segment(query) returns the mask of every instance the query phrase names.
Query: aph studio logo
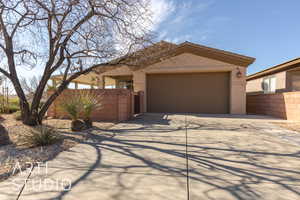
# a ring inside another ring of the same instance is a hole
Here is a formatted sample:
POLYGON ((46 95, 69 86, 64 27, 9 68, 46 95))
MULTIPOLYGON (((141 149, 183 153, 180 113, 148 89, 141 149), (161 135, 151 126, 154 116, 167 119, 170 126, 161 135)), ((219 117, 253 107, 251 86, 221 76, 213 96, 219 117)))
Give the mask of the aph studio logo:
POLYGON ((49 173, 48 163, 36 162, 35 163, 29 162, 26 163, 25 170, 22 167, 19 162, 16 162, 12 170, 12 175, 18 174, 17 178, 12 178, 11 181, 12 189, 18 191, 23 188, 27 191, 36 191, 34 192, 43 191, 70 191, 72 187, 72 183, 70 179, 64 177, 59 173, 63 173, 61 170, 49 173))

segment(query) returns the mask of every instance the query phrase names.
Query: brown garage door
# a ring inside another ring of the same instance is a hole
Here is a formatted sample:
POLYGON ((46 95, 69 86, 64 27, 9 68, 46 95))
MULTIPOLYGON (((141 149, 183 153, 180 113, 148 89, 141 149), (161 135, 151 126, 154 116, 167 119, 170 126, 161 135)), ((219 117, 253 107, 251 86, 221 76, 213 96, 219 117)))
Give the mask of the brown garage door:
POLYGON ((229 73, 225 72, 221 72, 219 73, 202 73, 180 74, 155 74, 147 75, 147 108, 148 112, 158 112, 181 113, 196 113, 219 114, 224 114, 229 112, 229 73))

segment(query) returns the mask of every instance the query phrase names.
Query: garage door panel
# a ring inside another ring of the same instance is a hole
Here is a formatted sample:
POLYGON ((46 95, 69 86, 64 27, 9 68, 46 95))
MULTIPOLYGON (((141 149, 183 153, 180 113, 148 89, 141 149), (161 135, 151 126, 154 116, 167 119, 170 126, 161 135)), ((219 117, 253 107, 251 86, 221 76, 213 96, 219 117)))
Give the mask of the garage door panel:
POLYGON ((218 73, 204 73, 182 74, 155 74, 147 75, 147 106, 148 112, 168 112, 175 113, 173 112, 208 113, 214 114, 219 113, 228 113, 229 109, 229 73, 222 72, 218 73))

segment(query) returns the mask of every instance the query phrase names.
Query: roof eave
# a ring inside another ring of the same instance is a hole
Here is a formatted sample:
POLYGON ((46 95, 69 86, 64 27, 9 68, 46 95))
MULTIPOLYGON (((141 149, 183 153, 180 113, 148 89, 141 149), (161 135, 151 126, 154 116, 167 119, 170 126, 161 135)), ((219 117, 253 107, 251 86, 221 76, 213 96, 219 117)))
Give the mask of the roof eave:
POLYGON ((300 58, 296 58, 296 59, 291 60, 281 64, 268 68, 259 72, 257 72, 251 75, 247 76, 247 81, 253 80, 266 76, 270 75, 284 71, 292 69, 292 68, 299 67, 298 64, 300 64, 300 58))
POLYGON ((194 52, 190 53, 194 53, 200 56, 208 57, 209 58, 222 61, 228 63, 240 66, 247 67, 253 63, 256 59, 255 58, 242 55, 230 52, 205 46, 192 43, 188 42, 184 42, 177 47, 177 49, 183 48, 184 49, 189 49, 194 52))

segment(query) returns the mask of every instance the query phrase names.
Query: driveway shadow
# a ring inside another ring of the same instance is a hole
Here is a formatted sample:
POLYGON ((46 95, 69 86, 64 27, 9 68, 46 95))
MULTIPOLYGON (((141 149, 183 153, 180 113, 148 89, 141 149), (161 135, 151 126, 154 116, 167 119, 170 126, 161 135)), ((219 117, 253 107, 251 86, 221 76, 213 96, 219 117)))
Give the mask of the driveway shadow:
MULTIPOLYGON (((218 145, 219 141, 206 143, 205 140, 196 144, 175 143, 164 137, 159 137, 151 140, 147 138, 147 133, 155 134, 163 136, 166 133, 172 133, 185 130, 185 125, 160 127, 156 125, 167 125, 171 122, 164 121, 159 123, 155 120, 146 122, 142 118, 126 123, 129 128, 105 130, 105 134, 101 129, 89 133, 89 139, 85 144, 94 148, 96 152, 96 157, 94 163, 76 180, 72 182, 72 187, 75 188, 82 182, 90 178, 90 176, 98 176, 94 172, 98 170, 102 170, 113 171, 117 177, 116 183, 118 187, 112 188, 115 192, 109 199, 125 199, 124 192, 129 192, 134 190, 138 186, 139 182, 127 187, 125 177, 132 172, 134 174, 139 172, 141 168, 147 169, 151 169, 151 173, 161 173, 172 178, 191 199, 220 199, 223 194, 225 199, 244 199, 248 200, 253 199, 271 199, 281 192, 283 199, 300 199, 300 173, 299 168, 300 152, 296 147, 293 152, 285 153, 270 149, 269 151, 249 150, 249 148, 238 148, 226 144, 218 145), (124 162, 122 166, 109 164, 103 162, 103 151, 107 156, 110 152, 124 158, 134 159, 136 164, 128 163, 124 162), (188 160, 186 167, 177 166, 170 162, 161 162, 161 158, 169 156, 183 161, 188 160), (151 159, 141 154, 135 149, 150 150, 158 157, 153 156, 151 159), (144 138, 131 138, 133 133, 144 138), (135 128, 130 126, 131 123, 139 126, 135 128)), ((190 129, 194 130, 211 131, 210 127, 206 128, 204 124, 198 124, 198 126, 190 129)), ((58 194, 54 199, 60 200, 73 191, 65 191, 58 194)), ((236 131, 241 131, 247 127, 240 126, 236 131)), ((142 172, 139 178, 144 178, 142 172)), ((86 192, 91 192, 88 187, 86 192)), ((166 137, 172 137, 170 134, 166 137)))

